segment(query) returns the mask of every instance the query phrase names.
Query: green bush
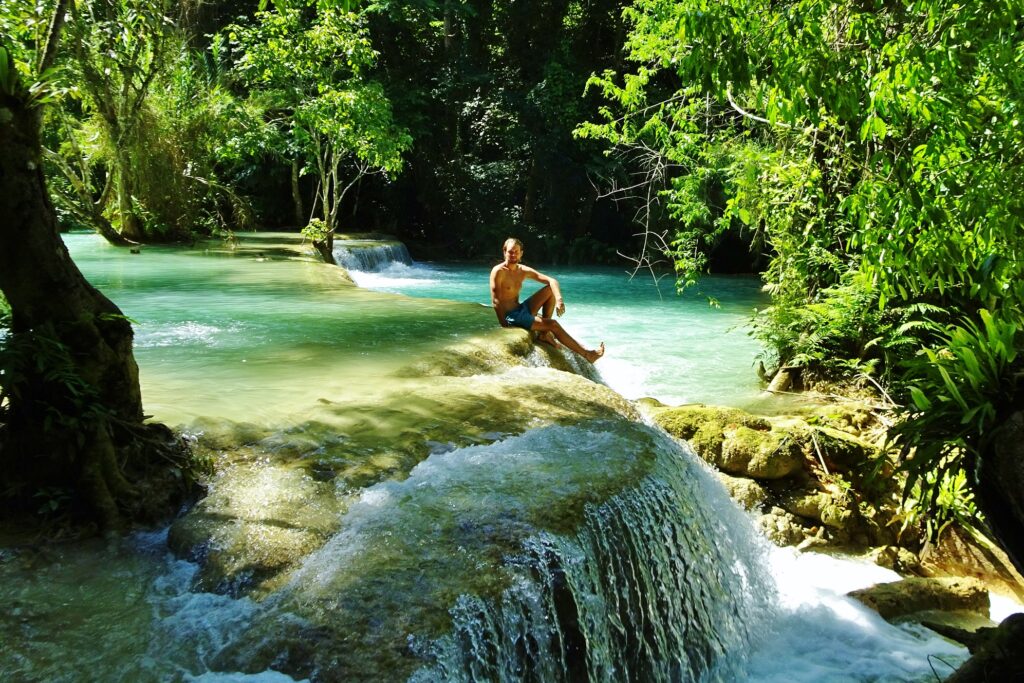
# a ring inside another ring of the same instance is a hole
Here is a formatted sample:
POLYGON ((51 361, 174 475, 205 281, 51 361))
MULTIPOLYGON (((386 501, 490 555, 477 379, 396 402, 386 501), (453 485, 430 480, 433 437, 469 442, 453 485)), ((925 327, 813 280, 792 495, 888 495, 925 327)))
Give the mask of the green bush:
POLYGON ((982 521, 969 497, 967 485, 976 483, 978 466, 990 451, 994 430, 1019 398, 1019 385, 1023 369, 1020 355, 1022 322, 1020 315, 1014 311, 993 314, 983 308, 978 314, 981 326, 967 316, 957 324, 946 325, 940 335, 941 345, 935 350, 927 348, 907 364, 909 403, 903 410, 903 419, 892 432, 893 443, 898 449, 902 467, 909 473, 904 496, 916 499, 923 508, 934 511, 940 521, 954 519, 977 526, 982 521))

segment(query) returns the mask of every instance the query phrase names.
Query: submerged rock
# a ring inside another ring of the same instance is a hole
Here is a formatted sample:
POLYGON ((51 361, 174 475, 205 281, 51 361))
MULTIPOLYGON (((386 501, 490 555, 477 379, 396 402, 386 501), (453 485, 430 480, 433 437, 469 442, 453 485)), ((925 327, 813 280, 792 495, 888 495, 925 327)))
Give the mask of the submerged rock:
POLYGON ((962 577, 929 578, 914 577, 895 582, 880 584, 861 590, 854 591, 848 594, 877 612, 884 618, 891 621, 897 618, 928 611, 942 611, 946 612, 965 611, 987 616, 990 606, 988 592, 983 583, 973 578, 962 577))

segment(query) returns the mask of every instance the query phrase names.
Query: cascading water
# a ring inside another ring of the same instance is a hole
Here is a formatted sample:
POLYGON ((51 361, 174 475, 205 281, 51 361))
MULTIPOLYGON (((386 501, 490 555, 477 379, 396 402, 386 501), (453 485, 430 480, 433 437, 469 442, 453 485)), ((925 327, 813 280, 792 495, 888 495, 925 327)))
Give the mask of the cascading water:
POLYGON ((368 240, 340 240, 335 242, 333 254, 337 263, 349 271, 368 272, 377 272, 394 264, 401 264, 409 267, 413 262, 405 245, 400 241, 368 240))
MULTIPOLYGON (((801 568, 803 557, 783 565, 703 464, 663 433, 637 422, 636 411, 607 388, 542 366, 554 357, 544 349, 503 347, 514 335, 494 328, 493 315, 478 306, 384 295, 339 285, 335 268, 303 258, 299 237, 262 235, 249 246, 258 259, 237 258, 247 245, 194 250, 149 247, 141 257, 124 255, 91 236, 72 236, 76 261, 139 322, 138 351, 148 405, 164 420, 199 420, 197 430, 224 463, 206 498, 183 519, 195 522, 184 556, 203 559, 203 567, 169 555, 163 534, 116 544, 88 543, 0 551, 0 653, 0 679, 9 680, 394 681, 472 680, 817 681, 930 680, 935 657, 955 664, 965 652, 924 631, 893 627, 841 593, 881 580, 864 569, 842 589, 814 581, 838 570, 801 568), (226 596, 203 591, 210 586, 234 592, 226 596)), ((623 318, 630 329, 620 346, 667 347, 636 322, 649 313, 631 293, 601 324, 623 318)), ((485 276, 464 281, 468 302, 486 295, 485 276)), ((685 348, 720 346, 720 330, 685 348)), ((606 304, 620 286, 593 296, 606 304)))
POLYGON ((587 510, 582 527, 573 535, 538 534, 524 543, 524 552, 508 560, 517 578, 496 602, 463 595, 453 610, 454 633, 431 645, 430 652, 437 664, 419 671, 410 679, 416 683, 432 681, 680 681, 729 680, 735 676, 750 635, 767 616, 772 590, 757 557, 763 554, 762 542, 744 532, 749 524, 735 525, 735 510, 722 503, 723 491, 691 462, 682 464, 683 453, 672 454, 673 445, 662 444, 660 471, 634 488, 587 510))
POLYGON ((622 418, 572 427, 546 426, 490 444, 436 453, 414 468, 406 480, 370 486, 341 519, 341 531, 303 562, 286 587, 267 603, 267 613, 231 649, 223 664, 232 668, 254 663, 261 669, 283 659, 298 640, 315 638, 322 648, 289 674, 325 680, 399 678, 411 673, 414 681, 726 680, 743 653, 747 637, 767 615, 772 584, 760 562, 763 542, 706 469, 664 433, 622 418), (302 625, 290 633, 279 625, 288 620, 302 625))

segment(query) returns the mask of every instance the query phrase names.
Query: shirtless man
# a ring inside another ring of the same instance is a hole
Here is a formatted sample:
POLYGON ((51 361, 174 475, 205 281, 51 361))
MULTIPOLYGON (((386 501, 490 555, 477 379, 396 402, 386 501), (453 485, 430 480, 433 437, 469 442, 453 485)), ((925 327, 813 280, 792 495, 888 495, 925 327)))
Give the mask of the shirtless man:
POLYGON ((557 321, 552 318, 552 314, 563 315, 565 308, 558 281, 520 263, 523 251, 522 244, 517 238, 508 238, 503 245, 504 261, 496 265, 490 273, 490 284, 492 303, 502 328, 513 326, 537 332, 539 341, 556 346, 555 339, 590 362, 594 362, 604 355, 605 349, 603 342, 596 350, 588 350, 571 337, 557 321), (527 277, 546 285, 520 304, 519 297, 523 283, 527 277))

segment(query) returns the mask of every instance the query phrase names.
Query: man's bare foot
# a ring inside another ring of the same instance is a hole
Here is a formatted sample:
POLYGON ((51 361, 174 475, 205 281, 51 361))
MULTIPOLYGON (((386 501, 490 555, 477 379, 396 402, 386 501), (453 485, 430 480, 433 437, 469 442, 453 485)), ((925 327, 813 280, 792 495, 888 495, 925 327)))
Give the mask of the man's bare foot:
POLYGON ((592 350, 584 352, 584 356, 589 362, 593 363, 603 356, 605 352, 605 346, 603 341, 596 350, 592 350))
POLYGON ((548 345, 552 347, 557 349, 559 346, 559 344, 553 333, 549 331, 538 333, 537 337, 537 341, 548 345))

